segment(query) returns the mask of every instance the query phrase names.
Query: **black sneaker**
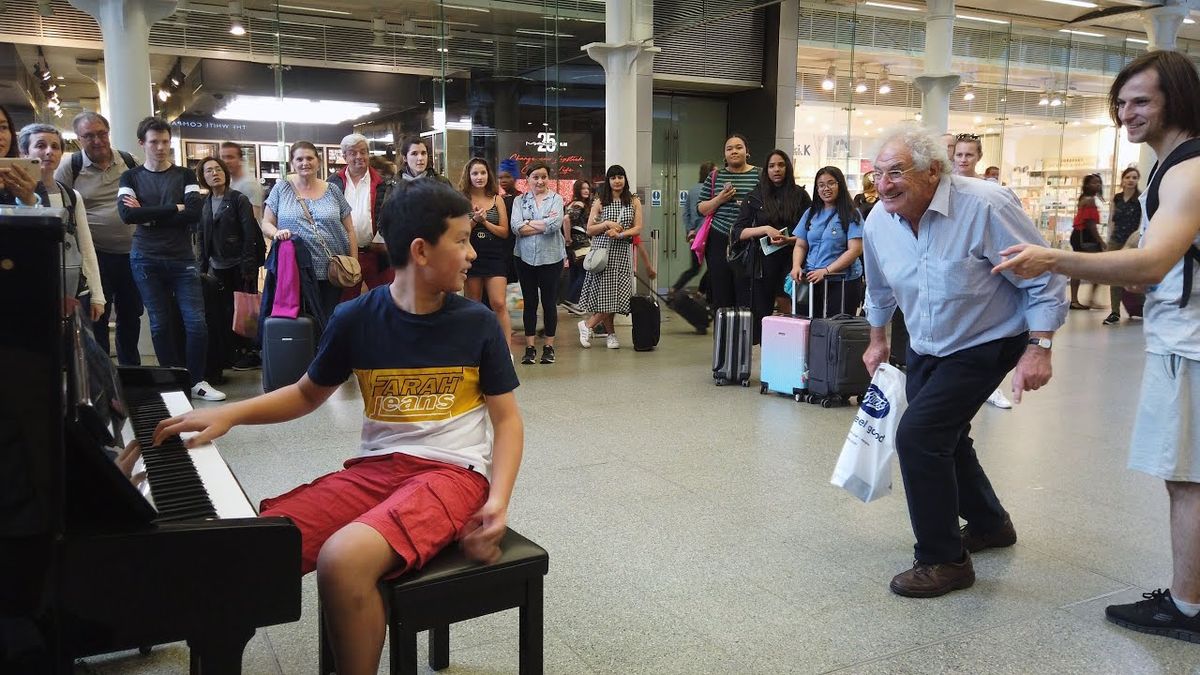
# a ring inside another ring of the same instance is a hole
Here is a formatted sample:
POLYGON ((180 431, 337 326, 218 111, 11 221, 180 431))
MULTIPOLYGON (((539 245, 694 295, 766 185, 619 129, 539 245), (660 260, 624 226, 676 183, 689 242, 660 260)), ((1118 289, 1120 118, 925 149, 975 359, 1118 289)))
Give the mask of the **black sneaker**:
POLYGON ((542 354, 540 361, 541 364, 553 364, 555 361, 555 350, 553 346, 547 345, 543 347, 542 354))
POLYGON ((535 363, 537 358, 536 349, 531 346, 526 348, 524 356, 521 363, 526 365, 535 363))
POLYGON ((1103 325, 1114 325, 1120 323, 1120 316, 1116 313, 1110 313, 1107 318, 1103 320, 1103 325))
POLYGON ((254 352, 246 352, 236 361, 232 367, 233 371, 249 371, 261 368, 261 358, 254 352))
POLYGON ((1126 628, 1140 632, 1168 637, 1200 644, 1200 615, 1193 617, 1187 617, 1180 612, 1171 597, 1169 590, 1159 589, 1149 593, 1142 593, 1144 600, 1129 604, 1108 606, 1105 611, 1109 621, 1126 628))

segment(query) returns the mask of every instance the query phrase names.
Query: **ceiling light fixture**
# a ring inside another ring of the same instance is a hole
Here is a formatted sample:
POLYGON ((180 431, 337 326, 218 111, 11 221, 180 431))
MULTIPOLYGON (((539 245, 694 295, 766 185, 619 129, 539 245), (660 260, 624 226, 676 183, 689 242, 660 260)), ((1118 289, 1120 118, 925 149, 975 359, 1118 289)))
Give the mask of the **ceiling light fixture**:
POLYGON ((1095 3, 1082 0, 1044 0, 1053 3, 1077 7, 1093 9, 1099 6, 1095 3))
POLYGON ((977 16, 956 14, 956 18, 962 20, 975 21, 1001 25, 1008 25, 1010 22, 1006 20, 977 16))
POLYGON ((237 95, 227 98, 223 108, 213 114, 214 118, 253 121, 313 124, 336 124, 379 112, 380 108, 374 103, 330 100, 313 100, 297 98, 237 95))
POLYGON ((963 101, 973 101, 976 96, 972 85, 967 85, 967 86, 963 94, 963 101))
POLYGON ((347 11, 327 9, 315 7, 309 7, 280 4, 276 6, 281 9, 287 9, 300 10, 306 12, 316 12, 340 15, 352 15, 352 12, 347 11))
POLYGON ((1052 107, 1058 107, 1063 105, 1063 101, 1059 95, 1055 94, 1049 101, 1049 105, 1052 107))
POLYGON ((1103 34, 1092 32, 1075 30, 1067 29, 1059 29, 1059 32, 1082 36, 1093 37, 1105 37, 1105 35, 1103 34))
POLYGON ((865 68, 860 65, 858 71, 858 75, 855 84, 855 92, 860 94, 865 93, 869 88, 865 73, 865 68))
POLYGON ((167 89, 160 88, 158 92, 158 97, 160 101, 165 103, 170 98, 171 94, 167 89))
POLYGON ((1041 96, 1038 102, 1038 106, 1048 106, 1050 102, 1048 92, 1044 91, 1041 96))
POLYGON ((891 94, 892 88, 890 81, 890 73, 887 66, 882 66, 881 71, 880 79, 877 92, 882 95, 891 94))
POLYGON ((836 70, 835 65, 831 63, 828 68, 825 76, 821 84, 822 89, 826 91, 833 91, 836 85, 836 70))
POLYGON ((922 10, 920 8, 906 5, 902 5, 880 2, 869 1, 862 3, 866 6, 880 8, 914 12, 922 10))
POLYGON ((242 22, 242 3, 238 0, 231 0, 228 4, 228 12, 230 16, 230 26, 229 31, 232 35, 241 36, 246 34, 246 30, 242 22))
POLYGON ((1148 40, 1135 38, 1126 38, 1126 41, 1129 42, 1139 44, 1147 45, 1149 44, 1148 40))

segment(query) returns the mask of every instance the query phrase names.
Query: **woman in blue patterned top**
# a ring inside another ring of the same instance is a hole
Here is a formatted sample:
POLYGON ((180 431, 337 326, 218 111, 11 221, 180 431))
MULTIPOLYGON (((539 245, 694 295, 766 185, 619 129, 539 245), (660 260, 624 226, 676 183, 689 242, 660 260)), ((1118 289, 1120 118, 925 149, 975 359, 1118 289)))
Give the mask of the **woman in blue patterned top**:
POLYGON ((340 189, 317 177, 318 162, 316 147, 309 141, 300 141, 290 146, 289 155, 293 175, 276 183, 266 202, 261 226, 265 236, 279 242, 294 237, 302 241, 311 254, 322 305, 319 309, 325 317, 330 317, 344 290, 327 281, 327 269, 332 256, 349 254, 358 250, 356 236, 351 217, 351 208, 340 189))
POLYGON ((836 166, 825 166, 817 172, 814 184, 814 192, 817 197, 796 227, 797 242, 794 250, 791 276, 796 283, 809 282, 815 284, 811 299, 816 316, 825 317, 825 290, 829 288, 828 307, 831 316, 844 310, 846 314, 855 315, 862 300, 862 250, 863 228, 859 213, 852 205, 844 174, 836 166), (845 285, 822 283, 829 274, 845 274, 845 285))
POLYGON ((562 231, 564 208, 562 197, 549 189, 549 169, 543 162, 534 162, 525 169, 531 190, 517 197, 514 203, 510 226, 516 237, 514 254, 517 259, 517 271, 524 302, 523 318, 526 348, 522 364, 533 364, 536 359, 535 341, 538 303, 543 306, 545 343, 540 362, 547 365, 555 362, 554 342, 557 324, 557 305, 558 287, 565 256, 565 242, 562 231))

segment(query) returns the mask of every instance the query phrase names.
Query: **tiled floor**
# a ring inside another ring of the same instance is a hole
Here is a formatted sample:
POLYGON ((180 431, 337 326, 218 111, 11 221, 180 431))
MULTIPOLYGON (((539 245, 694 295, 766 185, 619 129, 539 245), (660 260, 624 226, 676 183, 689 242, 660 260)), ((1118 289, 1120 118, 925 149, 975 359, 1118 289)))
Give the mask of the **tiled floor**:
MULTIPOLYGON (((896 494, 866 506, 828 484, 829 476, 852 416, 850 408, 828 410, 736 387, 716 388, 710 378, 711 338, 692 335, 677 316, 669 319, 656 352, 634 353, 625 327, 620 351, 578 348, 573 319, 563 316, 558 364, 517 367, 523 383, 518 393, 526 424, 526 455, 509 516, 512 526, 550 550, 552 568, 546 582, 545 644, 547 673, 1200 673, 1200 646, 1138 634, 1105 623, 1102 607, 1170 583, 1166 496, 1161 482, 1123 468, 1143 357, 1140 325, 1100 326, 1104 312, 1074 312, 1055 344, 1055 381, 1010 412, 985 406, 973 427, 981 457, 1020 534, 1017 547, 976 555, 977 585, 932 601, 900 598, 887 591, 888 580, 911 563, 912 538, 899 479, 896 494)), ((330 402, 308 418, 275 427, 236 429, 217 443, 253 500, 270 496, 339 466, 356 444, 361 410, 354 383, 348 383, 330 402)), ((304 615, 298 623, 260 630, 245 653, 244 673, 315 673, 317 656, 315 582, 310 576, 304 584, 304 615)), ((516 673, 516 613, 509 612, 453 626, 450 673, 516 673)), ((187 650, 181 645, 165 645, 148 657, 127 654, 91 659, 79 670, 104 674, 187 672, 187 650)), ((238 373, 226 390, 234 397, 257 392, 257 373, 238 373)))

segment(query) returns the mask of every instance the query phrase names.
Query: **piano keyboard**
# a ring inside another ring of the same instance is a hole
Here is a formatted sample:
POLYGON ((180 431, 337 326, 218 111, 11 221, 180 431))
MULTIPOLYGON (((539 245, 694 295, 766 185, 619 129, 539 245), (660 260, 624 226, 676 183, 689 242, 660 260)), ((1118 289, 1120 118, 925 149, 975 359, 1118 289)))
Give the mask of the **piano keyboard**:
MULTIPOLYGON (((158 522, 200 519, 252 518, 258 515, 215 446, 209 442, 188 450, 179 436, 170 437, 159 447, 152 447, 154 429, 159 421, 190 411, 192 407, 185 392, 169 391, 138 401, 130 401, 130 412, 125 431, 125 438, 136 438, 141 446, 141 455, 133 467, 132 480, 141 493, 158 511, 158 522)), ((187 432, 183 438, 194 436, 197 432, 187 432)))

